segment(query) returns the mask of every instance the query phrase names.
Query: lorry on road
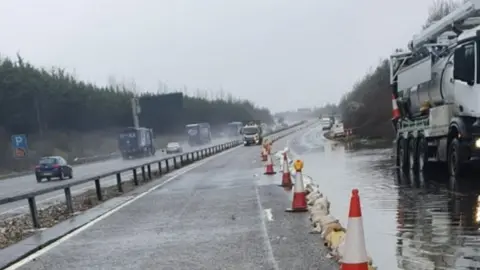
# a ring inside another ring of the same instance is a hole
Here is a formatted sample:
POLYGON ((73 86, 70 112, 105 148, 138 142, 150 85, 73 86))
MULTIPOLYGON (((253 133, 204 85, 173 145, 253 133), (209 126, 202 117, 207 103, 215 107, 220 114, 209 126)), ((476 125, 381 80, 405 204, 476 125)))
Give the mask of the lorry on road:
POLYGON ((461 5, 452 12, 429 26, 411 40, 408 45, 409 51, 397 50, 390 58, 390 81, 392 88, 393 124, 396 135, 396 164, 405 170, 424 171, 431 162, 445 162, 451 176, 459 176, 466 172, 469 164, 473 163, 480 158, 480 16, 480 0, 470 0, 461 5))
POLYGON ((118 147, 121 154, 124 159, 144 157, 156 155, 155 154, 156 151, 154 146, 153 133, 152 129, 140 127, 141 128, 129 127, 121 131, 118 137, 118 147))
POLYGON ((235 138, 241 136, 242 126, 243 128, 243 123, 239 121, 235 121, 237 122, 231 122, 227 124, 226 131, 226 135, 230 138, 235 138))
POLYGON ((264 131, 263 129, 260 121, 249 121, 243 126, 242 130, 244 145, 247 146, 254 144, 259 145, 263 144, 263 139, 264 131))
POLYGON ((211 142, 211 131, 210 124, 208 123, 196 123, 194 124, 190 124, 186 125, 186 130, 188 138, 188 144, 191 146, 202 145, 207 144, 211 142))

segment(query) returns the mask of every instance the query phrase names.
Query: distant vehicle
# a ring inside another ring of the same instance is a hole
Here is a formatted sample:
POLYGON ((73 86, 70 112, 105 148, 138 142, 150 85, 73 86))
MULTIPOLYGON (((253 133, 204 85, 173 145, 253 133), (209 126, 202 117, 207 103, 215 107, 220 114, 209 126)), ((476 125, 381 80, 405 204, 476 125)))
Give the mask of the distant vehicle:
POLYGON ((181 146, 178 142, 169 142, 166 147, 166 152, 167 154, 176 153, 182 153, 183 151, 182 147, 181 146))
POLYGON ((230 138, 232 138, 237 137, 241 135, 241 131, 243 126, 243 123, 241 122, 231 122, 227 124, 226 133, 226 135, 230 138))
POLYGON ((152 129, 144 128, 140 128, 130 127, 125 129, 119 134, 118 141, 118 146, 123 158, 125 159, 151 156, 155 155, 156 150, 154 146, 153 135, 152 129))
POLYGON ((341 137, 345 136, 345 133, 343 123, 335 123, 332 128, 332 133, 333 137, 341 137))
POLYGON ((41 182, 44 177, 49 181, 53 178, 58 178, 61 180, 65 179, 67 176, 69 179, 73 178, 73 170, 71 166, 67 162, 65 159, 59 156, 46 156, 48 157, 43 157, 39 160, 38 164, 35 168, 35 173, 37 182, 41 182))
POLYGON ((211 135, 210 124, 208 123, 197 123, 195 124, 190 124, 186 125, 186 129, 188 138, 188 143, 190 146, 201 145, 207 144, 211 142, 211 135))
POLYGON ((333 121, 331 121, 331 119, 327 117, 323 118, 322 118, 320 122, 321 122, 322 126, 322 130, 329 130, 331 129, 333 125, 333 121))
POLYGON ((263 130, 261 126, 259 121, 252 121, 248 123, 242 128, 242 131, 243 137, 245 147, 246 146, 248 146, 252 144, 261 145, 263 142, 263 130))

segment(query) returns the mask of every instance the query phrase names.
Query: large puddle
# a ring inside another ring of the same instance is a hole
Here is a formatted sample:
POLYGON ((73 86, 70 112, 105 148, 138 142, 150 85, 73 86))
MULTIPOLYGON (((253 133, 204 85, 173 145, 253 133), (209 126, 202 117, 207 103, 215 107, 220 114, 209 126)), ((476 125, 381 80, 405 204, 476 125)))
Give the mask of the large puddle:
POLYGON ((480 177, 465 179, 449 179, 442 170, 438 169, 424 176, 406 175, 398 172, 394 165, 391 148, 351 145, 336 144, 325 140, 321 134, 321 130, 315 129, 291 141, 291 149, 305 161, 305 173, 321 186, 322 191, 328 196, 332 204, 332 213, 346 226, 350 192, 352 188, 359 188, 361 197, 364 223, 368 251, 379 268, 385 270, 406 269, 410 270, 425 269, 480 269, 480 212, 480 177))

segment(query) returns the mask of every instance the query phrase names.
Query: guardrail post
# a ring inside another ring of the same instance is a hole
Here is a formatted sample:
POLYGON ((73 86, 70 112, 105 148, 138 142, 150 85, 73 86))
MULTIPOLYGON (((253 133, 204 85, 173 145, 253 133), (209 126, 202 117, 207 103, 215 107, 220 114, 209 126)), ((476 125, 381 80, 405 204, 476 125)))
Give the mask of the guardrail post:
POLYGON ((123 193, 123 188, 121 180, 121 174, 119 173, 116 174, 117 185, 118 191, 123 193))
POLYGON ((146 181, 147 180, 146 175, 145 166, 143 166, 141 167, 142 177, 143 181, 146 181))
POLYGON ((178 166, 177 159, 175 156, 173 159, 174 165, 174 169, 178 169, 178 166))
POLYGON ((66 203, 67 209, 69 213, 73 213, 74 212, 71 191, 70 187, 66 187, 64 190, 66 201, 66 203))
POLYGON ((132 171, 133 173, 133 177, 134 183, 137 187, 139 185, 138 180, 137 171, 135 167, 132 171))
POLYGON ((151 166, 152 165, 148 164, 147 167, 148 178, 151 179, 152 179, 151 166))
POLYGON ((32 221, 33 227, 38 229, 39 227, 40 229, 40 225, 38 217, 38 213, 36 204, 35 197, 29 197, 28 200, 32 221))
POLYGON ((163 171, 162 167, 162 163, 160 160, 158 163, 158 167, 159 175, 162 175, 163 171))
POLYGON ((165 160, 166 168, 166 172, 167 174, 170 170, 170 168, 169 159, 167 159, 165 160))
POLYGON ((103 196, 100 183, 100 179, 96 179, 95 181, 95 185, 97 198, 100 202, 101 201, 103 200, 103 196))

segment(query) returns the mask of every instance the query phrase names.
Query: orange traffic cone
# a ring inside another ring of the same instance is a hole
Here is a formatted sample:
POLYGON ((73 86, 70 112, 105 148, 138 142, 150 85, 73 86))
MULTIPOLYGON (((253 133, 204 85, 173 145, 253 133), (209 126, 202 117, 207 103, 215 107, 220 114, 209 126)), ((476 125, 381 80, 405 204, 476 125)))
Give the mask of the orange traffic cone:
POLYGON ((281 187, 290 187, 294 184, 292 184, 290 171, 288 165, 288 161, 287 154, 286 151, 283 155, 283 170, 281 187))
POLYGON ((344 254, 341 261, 341 270, 368 270, 368 259, 365 242, 363 225, 360 202, 359 193, 358 189, 353 189, 350 204, 348 225, 347 226, 347 231, 344 244, 344 254))
POLYGON ((265 173, 263 174, 268 175, 272 175, 277 173, 274 171, 272 159, 270 154, 267 154, 267 160, 265 169, 265 173))
POLYGON ((392 93, 392 113, 393 119, 397 119, 401 117, 400 111, 399 109, 394 95, 392 93))
POLYGON ((293 207, 286 210, 288 212, 304 212, 308 211, 306 198, 306 194, 303 183, 303 177, 302 173, 303 163, 301 160, 296 160, 294 164, 294 167, 296 171, 296 178, 294 186, 293 195, 292 206, 293 207))

